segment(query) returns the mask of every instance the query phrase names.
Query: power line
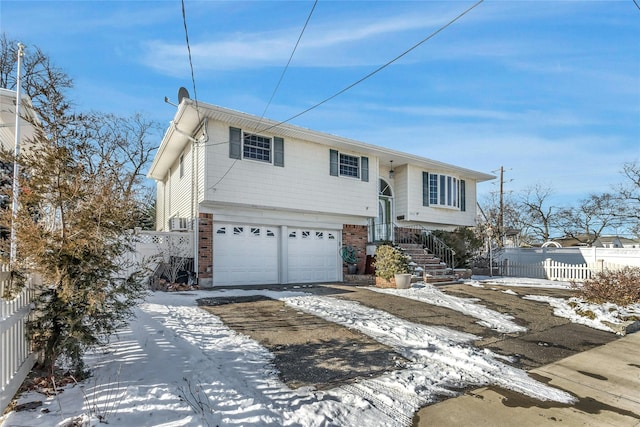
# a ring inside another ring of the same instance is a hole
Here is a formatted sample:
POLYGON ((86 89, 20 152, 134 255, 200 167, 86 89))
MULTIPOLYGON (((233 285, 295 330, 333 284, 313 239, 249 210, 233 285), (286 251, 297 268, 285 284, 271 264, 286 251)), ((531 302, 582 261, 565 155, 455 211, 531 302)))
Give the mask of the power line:
MULTIPOLYGON (((321 101, 297 114, 258 131, 256 128, 256 132, 264 132, 286 123, 311 111, 344 93, 381 71, 434 37, 457 21, 463 17, 483 2, 485 0, 480 0, 452 19, 448 22, 408 49, 403 52, 368 74, 329 97, 321 101)), ((208 188, 214 188, 223 180, 235 165, 237 161, 237 158, 220 179, 213 185, 208 188)), ((220 145, 229 143, 229 141, 212 144, 213 145, 220 145)), ((315 2, 314 5, 311 12, 315 9, 315 2)), ((307 23, 311 15, 310 13, 307 23)), ((197 108, 197 100, 196 105, 197 108)))
POLYGON ((302 37, 305 31, 313 13, 318 2, 318 0, 315 0, 311 10, 301 31, 293 49, 286 65, 282 72, 278 82, 264 110, 262 114, 260 119, 264 118, 265 114, 281 84, 285 74, 290 64, 299 44, 302 37))
POLYGON ((419 42, 414 45, 397 56, 368 74, 329 97, 315 104, 299 113, 260 131, 263 132, 288 122, 309 112, 344 93, 381 71, 434 37, 460 19, 483 2, 485 0, 480 0, 435 31, 430 34, 419 42))
POLYGON ((188 28, 187 24, 186 17, 185 5, 184 0, 181 0, 182 10, 182 15, 185 34, 186 44, 188 52, 188 57, 190 68, 192 83, 194 94, 194 98, 196 110, 198 117, 198 122, 200 122, 200 114, 198 106, 198 100, 197 96, 195 79, 194 70, 190 45, 188 33, 188 28))
POLYGON ((633 0, 634 3, 639 10, 640 10, 640 2, 639 4, 637 0, 633 0))

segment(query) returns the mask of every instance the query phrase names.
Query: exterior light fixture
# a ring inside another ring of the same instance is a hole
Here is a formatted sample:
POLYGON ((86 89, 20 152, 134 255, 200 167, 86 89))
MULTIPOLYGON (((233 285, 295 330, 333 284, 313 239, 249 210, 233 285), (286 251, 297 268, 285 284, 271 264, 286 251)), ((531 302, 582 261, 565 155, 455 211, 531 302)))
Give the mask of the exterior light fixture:
POLYGON ((393 160, 390 160, 390 165, 389 178, 392 179, 394 178, 395 174, 393 167, 393 160))

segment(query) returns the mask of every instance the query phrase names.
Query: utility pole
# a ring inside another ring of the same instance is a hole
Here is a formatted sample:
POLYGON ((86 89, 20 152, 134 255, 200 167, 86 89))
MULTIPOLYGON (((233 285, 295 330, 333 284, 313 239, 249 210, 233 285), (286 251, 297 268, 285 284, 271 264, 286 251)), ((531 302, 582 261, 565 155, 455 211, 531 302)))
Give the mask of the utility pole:
POLYGON ((24 55, 24 45, 18 42, 17 74, 16 85, 16 109, 15 132, 14 158, 12 186, 13 197, 12 206, 12 217, 10 241, 10 265, 13 269, 16 260, 17 252, 16 232, 15 223, 17 218, 18 208, 19 180, 19 170, 18 159, 20 148, 20 125, 21 119, 20 115, 21 99, 21 60, 24 55))
POLYGON ((501 246, 504 244, 504 240, 503 235, 504 237, 504 168, 502 165, 500 168, 500 176, 499 199, 499 209, 498 228, 499 238, 501 246))

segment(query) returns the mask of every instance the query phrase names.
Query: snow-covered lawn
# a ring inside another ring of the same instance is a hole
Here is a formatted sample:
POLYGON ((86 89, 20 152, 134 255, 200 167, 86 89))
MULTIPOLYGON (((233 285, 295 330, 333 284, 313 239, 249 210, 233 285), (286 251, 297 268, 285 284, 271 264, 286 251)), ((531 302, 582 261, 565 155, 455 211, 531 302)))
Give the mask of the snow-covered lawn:
MULTIPOLYGON (((554 315, 568 319, 573 323, 582 324, 592 328, 615 333, 619 333, 620 329, 615 326, 620 325, 630 319, 640 320, 640 304, 634 304, 624 307, 609 303, 601 304, 590 303, 574 297, 566 299, 539 295, 522 295, 523 299, 547 303, 554 308, 554 315)), ((495 285, 525 287, 539 287, 561 289, 569 289, 573 287, 569 282, 553 281, 538 279, 493 278, 480 281, 476 280, 466 282, 471 286, 488 287, 495 285)), ((511 289, 501 291, 514 295, 519 295, 511 289)))
MULTIPOLYGON (((445 328, 416 324, 354 302, 304 292, 304 288, 293 291, 245 290, 202 291, 183 293, 153 293, 136 310, 137 318, 106 349, 87 355, 87 365, 93 369, 94 376, 82 384, 68 387, 57 397, 46 398, 36 393, 22 395, 18 403, 42 399, 44 405, 36 410, 10 413, 3 418, 3 426, 49 426, 64 425, 74 418, 82 425, 98 425, 98 416, 103 416, 112 425, 126 426, 275 425, 308 426, 407 426, 418 408, 441 397, 455 395, 458 388, 493 384, 540 399, 568 403, 574 400, 569 394, 534 380, 522 370, 512 367, 505 358, 486 350, 477 349, 470 343, 479 337, 445 328), (359 331, 390 347, 410 362, 377 378, 369 378, 329 390, 320 391, 309 388, 291 389, 281 382, 272 364, 273 355, 255 341, 228 328, 215 316, 196 306, 196 299, 220 296, 246 296, 257 294, 280 300, 299 310, 359 331)), ((430 286, 416 286, 411 290, 384 291, 433 304, 444 305, 475 317, 484 325, 500 331, 518 332, 520 327, 508 317, 482 306, 481 302, 448 296, 430 286)), ((478 281, 469 285, 482 286, 478 281)))

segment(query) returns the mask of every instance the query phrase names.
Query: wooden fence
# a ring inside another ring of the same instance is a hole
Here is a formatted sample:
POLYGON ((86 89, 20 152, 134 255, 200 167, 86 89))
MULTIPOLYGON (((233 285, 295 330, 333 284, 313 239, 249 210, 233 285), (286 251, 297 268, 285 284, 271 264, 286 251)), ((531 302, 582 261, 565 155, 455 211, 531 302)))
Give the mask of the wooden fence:
MULTIPOLYGON (((11 300, 6 300, 0 297, 0 413, 6 408, 24 380, 31 370, 35 361, 35 355, 31 352, 29 343, 25 334, 25 324, 29 315, 33 288, 29 285, 23 288, 21 292, 11 300)), ((0 290, 4 293, 5 288, 8 284, 10 276, 8 265, 0 265, 0 290)))
POLYGON ((595 274, 604 270, 617 270, 625 267, 622 265, 607 263, 601 260, 595 263, 575 264, 568 264, 560 262, 548 258, 543 261, 537 263, 527 264, 516 263, 506 260, 499 264, 500 275, 510 277, 522 277, 555 280, 581 282, 591 279, 595 274))

